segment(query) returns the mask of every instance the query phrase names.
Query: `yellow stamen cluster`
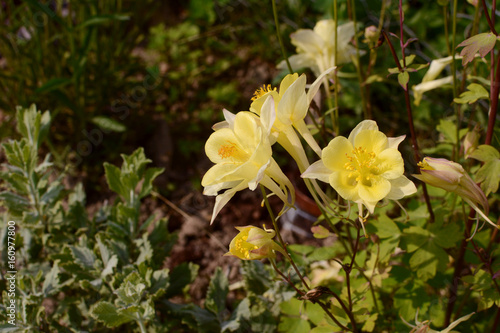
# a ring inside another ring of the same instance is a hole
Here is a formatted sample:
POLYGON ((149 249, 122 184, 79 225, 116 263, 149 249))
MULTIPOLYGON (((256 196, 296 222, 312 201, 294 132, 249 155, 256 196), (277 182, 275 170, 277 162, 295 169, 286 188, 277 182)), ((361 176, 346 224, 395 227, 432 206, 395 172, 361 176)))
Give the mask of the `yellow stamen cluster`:
POLYGON ((246 242, 248 236, 242 236, 242 237, 236 240, 235 243, 235 250, 240 253, 246 258, 250 258, 250 251, 259 248, 256 246, 246 242))
POLYGON ((426 170, 434 170, 434 168, 433 168, 424 160, 422 161, 417 163, 417 164, 421 169, 426 170))
POLYGON ((272 88, 272 87, 269 83, 266 87, 266 85, 264 85, 256 90, 254 93, 253 97, 250 99, 253 101, 259 98, 267 93, 272 91, 276 91, 276 88, 272 88))
POLYGON ((223 159, 228 158, 234 155, 237 150, 236 144, 229 142, 229 144, 221 146, 218 151, 218 155, 223 159))
POLYGON ((376 161, 376 155, 372 152, 367 152, 365 148, 360 147, 356 147, 351 151, 352 156, 346 153, 346 157, 350 162, 345 163, 344 168, 349 171, 349 178, 356 176, 356 181, 359 182, 365 181, 366 182, 370 181, 373 177, 373 175, 378 173, 378 167, 373 165, 376 161))

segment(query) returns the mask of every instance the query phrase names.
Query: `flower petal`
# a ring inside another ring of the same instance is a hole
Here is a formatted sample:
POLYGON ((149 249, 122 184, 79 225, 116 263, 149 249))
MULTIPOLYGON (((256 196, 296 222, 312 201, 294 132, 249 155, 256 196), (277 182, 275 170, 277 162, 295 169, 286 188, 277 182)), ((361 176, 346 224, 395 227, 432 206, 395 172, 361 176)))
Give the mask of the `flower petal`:
POLYGON ((406 177, 402 175, 401 177, 394 179, 389 180, 391 184, 391 189, 389 193, 385 198, 392 200, 399 200, 405 196, 413 194, 417 191, 415 184, 406 177))
POLYGON ((212 224, 220 211, 234 195, 237 191, 241 190, 247 187, 247 185, 243 182, 231 189, 226 190, 223 194, 217 196, 216 199, 212 216, 210 224, 212 224))
POLYGON ((383 150, 387 148, 388 142, 387 138, 385 134, 379 131, 375 130, 361 130, 354 138, 354 142, 353 147, 361 147, 365 149, 369 152, 373 152, 376 155, 380 154, 383 150))
POLYGON ((377 202, 382 199, 386 197, 389 193, 391 189, 391 183, 386 179, 382 177, 375 177, 370 180, 370 184, 366 185, 362 182, 358 183, 359 194, 360 198, 364 201, 369 202, 377 202))
POLYGON ((358 135, 360 131, 365 130, 374 130, 378 131, 378 126, 376 122, 372 120, 365 120, 361 122, 351 131, 351 132, 348 138, 348 139, 354 146, 354 138, 358 135))
POLYGON ((329 183, 329 179, 332 172, 331 170, 324 165, 322 160, 319 160, 310 165, 302 174, 301 176, 302 178, 306 178, 317 179, 324 182, 329 183))
MULTIPOLYGON (((305 91, 306 79, 306 75, 302 75, 288 87, 282 96, 277 108, 277 117, 283 124, 288 125, 292 125, 293 123, 304 119, 307 113, 308 109, 307 97, 305 91)), ((281 93, 281 87, 280 90, 281 93)))
POLYGON ((377 166, 379 170, 379 174, 383 177, 387 179, 394 179, 398 178, 403 175, 404 171, 404 162, 400 152, 396 149, 392 148, 390 149, 386 149, 381 152, 377 155, 377 166))
POLYGON ((313 31, 309 29, 300 29, 294 33, 290 34, 291 43, 301 50, 305 51, 305 52, 321 54, 325 46, 325 41, 318 34, 313 31))
POLYGON ((330 174, 329 181, 330 185, 337 191, 340 196, 346 200, 350 200, 356 202, 361 199, 358 193, 359 186, 355 180, 355 177, 349 177, 349 173, 347 172, 334 172, 330 174))
POLYGON ((395 137, 388 137, 388 148, 392 148, 397 149, 400 143, 405 139, 406 135, 401 135, 403 136, 395 137))
POLYGON ((345 165, 349 161, 346 155, 352 153, 353 147, 349 141, 349 140, 342 136, 338 136, 331 140, 327 147, 323 149, 322 154, 322 160, 326 167, 333 171, 346 172, 345 165))
POLYGON ((227 128, 221 128, 210 135, 205 145, 205 152, 209 159, 214 163, 231 162, 235 163, 242 162, 245 156, 248 157, 248 155, 241 147, 239 140, 231 129, 227 128))

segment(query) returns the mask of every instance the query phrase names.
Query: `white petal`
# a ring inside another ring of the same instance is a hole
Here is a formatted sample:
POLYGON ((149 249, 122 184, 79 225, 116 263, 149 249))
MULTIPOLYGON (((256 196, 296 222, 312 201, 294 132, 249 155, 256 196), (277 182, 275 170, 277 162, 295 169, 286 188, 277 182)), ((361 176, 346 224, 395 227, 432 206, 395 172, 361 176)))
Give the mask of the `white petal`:
POLYGON ((268 97, 262 106, 260 118, 262 124, 265 129, 268 136, 269 136, 275 120, 276 118, 275 104, 272 95, 269 95, 268 97))
POLYGON ((329 183, 329 179, 331 174, 332 174, 332 170, 331 170, 325 166, 322 160, 319 160, 310 165, 306 170, 301 176, 302 178, 306 178, 317 179, 324 182, 329 183))
POLYGON ((324 81, 325 76, 333 71, 337 67, 331 67, 323 72, 311 85, 307 93, 308 103, 309 104, 310 104, 317 92, 320 87, 321 83, 325 82, 324 81))
POLYGON ((399 200, 405 196, 413 194, 417 191, 415 184, 406 177, 402 176, 396 179, 389 180, 391 184, 391 189, 389 193, 386 197, 388 199, 395 200, 399 200))
POLYGON ((404 140, 406 136, 404 135, 397 137, 388 137, 388 147, 386 148, 392 148, 397 149, 400 143, 404 140))

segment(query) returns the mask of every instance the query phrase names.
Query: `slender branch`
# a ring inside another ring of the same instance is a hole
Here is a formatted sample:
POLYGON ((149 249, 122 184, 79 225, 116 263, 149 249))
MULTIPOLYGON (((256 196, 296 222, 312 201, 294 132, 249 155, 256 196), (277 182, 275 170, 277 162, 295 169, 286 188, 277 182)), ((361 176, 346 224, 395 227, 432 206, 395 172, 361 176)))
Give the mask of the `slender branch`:
POLYGON ((500 52, 497 57, 497 62, 496 60, 497 65, 494 79, 491 85, 491 91, 490 98, 491 98, 489 115, 487 131, 485 142, 485 144, 490 145, 492 141, 497 112, 499 98, 500 80, 500 65, 499 67, 500 59, 500 52))
POLYGON ((444 325, 445 327, 449 326, 451 320, 451 316, 458 296, 457 294, 458 284, 462 274, 464 263, 465 252, 468 244, 467 240, 469 237, 470 231, 472 227, 472 221, 475 216, 475 210, 471 209, 467 219, 464 233, 464 237, 461 243, 455 264, 453 277, 452 280, 452 284, 449 290, 448 302, 445 317, 445 321, 444 325))
POLYGON ((311 290, 309 286, 300 272, 294 262, 293 258, 289 255, 288 250, 286 246, 286 244, 283 240, 281 235, 273 212, 269 202, 267 196, 264 186, 260 185, 265 204, 273 224, 275 230, 279 240, 280 244, 283 248, 287 258, 296 272, 300 279, 302 283, 306 288, 307 290, 311 290))
POLYGON ((500 323, 500 306, 497 310, 497 315, 496 313, 494 324, 493 322, 491 333, 499 332, 497 330, 497 329, 500 323))
MULTIPOLYGON (((484 13, 490 29, 495 35, 499 35, 498 34, 495 29, 494 24, 494 23, 491 19, 487 8, 485 0, 481 0, 484 13)), ((496 7, 497 6, 494 6, 493 9, 493 15, 496 7)))
POLYGON ((292 68, 287 55, 281 35, 279 27, 279 24, 277 11, 276 4, 276 0, 272 0, 272 4, 274 20, 275 21, 276 31, 281 49, 282 54, 286 62, 289 71, 291 75, 293 72, 292 68))
MULTIPOLYGON (((358 246, 360 238, 360 227, 357 227, 357 235, 355 243, 353 250, 353 255, 351 261, 351 262, 348 267, 343 267, 346 273, 346 281, 348 294, 349 306, 350 311, 352 311, 352 300, 350 284, 350 274, 355 261, 356 256, 358 248, 358 246)), ((359 222, 357 223, 361 223, 363 222, 359 222)))
MULTIPOLYGON (((420 162, 421 158, 418 143, 416 137, 416 133, 414 127, 412 111, 409 93, 408 90, 408 82, 404 88, 405 100, 409 125, 411 136, 412 146, 415 160, 420 162)), ((431 224, 434 220, 434 215, 432 207, 425 183, 421 183, 426 204, 430 217, 429 216, 431 224)), ((404 71, 400 63, 393 46, 386 32, 382 31, 384 37, 388 44, 394 59, 398 68, 401 72, 404 71)), ((403 57, 404 55, 404 47, 403 49, 403 57)))

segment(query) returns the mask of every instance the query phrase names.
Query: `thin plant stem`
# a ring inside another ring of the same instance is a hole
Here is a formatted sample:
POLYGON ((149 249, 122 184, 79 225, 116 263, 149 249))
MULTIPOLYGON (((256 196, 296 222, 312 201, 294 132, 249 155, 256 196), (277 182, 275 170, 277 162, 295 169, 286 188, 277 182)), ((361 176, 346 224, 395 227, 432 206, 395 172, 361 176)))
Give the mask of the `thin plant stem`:
POLYGON ((281 49, 282 55, 286 61, 287 67, 291 75, 293 71, 287 55, 281 35, 279 27, 279 24, 277 11, 276 4, 276 0, 272 0, 272 4, 274 20, 275 21, 276 31, 278 39, 281 49))
MULTIPOLYGON (((404 88, 405 100, 410 131, 413 151, 415 160, 420 162, 421 157, 414 127, 412 111, 409 93, 408 90, 408 82, 404 88)), ((432 207, 425 183, 421 183, 424 197, 429 214, 431 224, 434 220, 434 215, 432 207)), ((397 66, 400 71, 403 71, 403 68, 400 63, 393 46, 386 32, 382 30, 382 33, 390 49, 397 66)), ((403 44, 402 52, 404 60, 404 46, 403 44)), ((400 37, 403 39, 403 36, 400 37)))
MULTIPOLYGON (((332 128, 336 136, 340 135, 339 130, 340 132, 339 123, 339 112, 338 93, 339 87, 338 80, 337 69, 335 69, 333 74, 334 84, 334 99, 333 112, 331 113, 332 121, 332 128)), ((334 29, 335 33, 334 40, 334 66, 337 66, 338 44, 337 46, 338 36, 338 15, 337 0, 334 0, 334 29)), ((330 101, 329 104, 330 109, 332 109, 330 98, 330 92, 327 84, 325 88, 327 91, 327 102, 330 101)))
POLYGON ((367 104, 365 93, 365 88, 364 83, 365 79, 363 76, 363 72, 361 66, 360 58, 359 45, 356 31, 357 31, 356 9, 355 4, 355 0, 351 0, 350 5, 352 9, 352 18, 354 25, 354 41, 356 52, 356 63, 355 65, 357 73, 359 85, 363 114, 365 119, 371 119, 371 115, 368 114, 367 108, 366 104, 367 104))
POLYGON ((445 41, 447 49, 448 55, 452 55, 452 53, 449 42, 448 20, 448 14, 447 7, 445 6, 443 6, 443 13, 444 25, 445 41))
POLYGON ((497 310, 497 311, 494 322, 492 326, 491 333, 499 332, 497 330, 497 329, 500 323, 500 306, 497 310))
POLYGON ((353 250, 353 255, 351 261, 351 262, 348 267, 343 266, 346 273, 346 280, 348 296, 349 304, 349 308, 351 312, 352 310, 352 300, 350 284, 350 274, 352 270, 357 252, 359 242, 360 238, 360 227, 357 227, 357 235, 355 243, 353 250))
POLYGON ((457 293, 459 280, 460 280, 464 266, 464 259, 466 250, 468 243, 466 239, 469 237, 470 231, 472 227, 472 221, 475 216, 475 211, 471 209, 467 219, 464 233, 464 237, 461 243, 455 264, 453 277, 452 279, 452 283, 449 289, 447 309, 446 310, 444 325, 445 327, 449 326, 451 320, 451 316, 453 312, 454 306, 458 297, 457 293))
POLYGON ((275 230, 279 240, 280 244, 283 248, 287 258, 296 272, 300 279, 302 283, 306 288, 307 290, 311 290, 309 286, 300 272, 295 264, 292 257, 288 254, 288 250, 287 249, 286 244, 283 240, 281 235, 273 212, 269 202, 267 196, 264 186, 260 185, 263 196, 264 202, 269 214, 273 224, 275 230))
MULTIPOLYGON (((494 23, 490 17, 485 0, 481 0, 484 13, 490 29, 495 35, 499 35, 498 34, 495 29, 494 24, 494 23)), ((496 9, 496 0, 494 0, 493 13, 494 14, 494 12, 496 9)), ((493 20, 494 20, 494 15, 491 15, 493 16, 493 20)))
POLYGON ((320 301, 315 302, 320 305, 322 308, 327 314, 335 323, 336 325, 344 330, 352 331, 354 331, 350 329, 341 324, 333 315, 329 310, 326 305, 320 301))
MULTIPOLYGON (((458 97, 458 86, 456 72, 456 64, 455 59, 456 51, 455 53, 456 43, 456 29, 457 7, 457 0, 454 0, 453 3, 452 30, 452 61, 451 66, 453 81, 453 97, 454 99, 458 97)), ((454 147, 453 156, 455 161, 458 161, 459 157, 460 149, 460 128, 461 120, 460 111, 460 107, 458 103, 454 103, 454 106, 456 118, 456 146, 454 147)))

